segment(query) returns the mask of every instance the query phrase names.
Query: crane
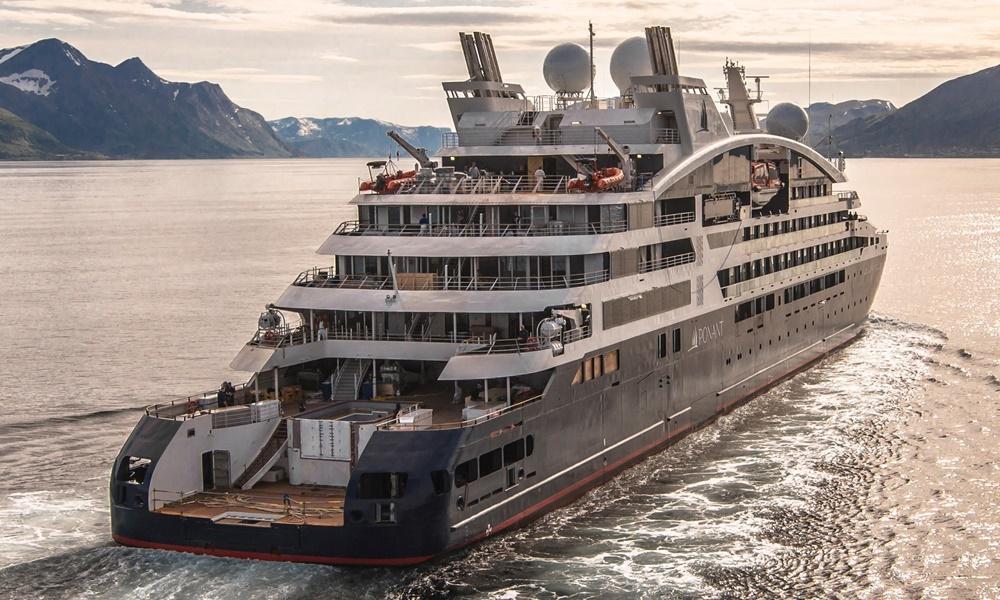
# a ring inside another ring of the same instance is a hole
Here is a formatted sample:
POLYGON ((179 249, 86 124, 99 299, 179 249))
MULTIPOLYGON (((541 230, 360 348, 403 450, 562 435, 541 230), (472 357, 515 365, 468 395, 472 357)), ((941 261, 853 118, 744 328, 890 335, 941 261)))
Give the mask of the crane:
POLYGON ((595 127, 596 134, 602 138, 607 143, 609 147, 619 159, 624 177, 625 185, 627 189, 631 189, 633 182, 633 166, 631 158, 628 151, 618 143, 599 127, 595 127))
POLYGON ((393 130, 388 130, 387 135, 405 150, 417 161, 421 168, 433 168, 438 165, 430 160, 425 149, 415 147, 399 134, 393 130))

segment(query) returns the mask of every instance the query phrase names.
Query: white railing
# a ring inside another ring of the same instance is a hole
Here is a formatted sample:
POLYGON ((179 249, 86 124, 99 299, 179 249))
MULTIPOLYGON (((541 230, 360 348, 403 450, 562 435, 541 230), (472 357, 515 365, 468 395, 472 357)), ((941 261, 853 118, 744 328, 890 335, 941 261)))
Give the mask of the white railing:
POLYGON ((695 219, 695 212, 691 211, 687 212, 664 214, 655 216, 652 224, 657 227, 678 224, 693 222, 695 219))
POLYGON ((272 420, 280 417, 280 404, 278 400, 266 400, 242 406, 221 408, 212 411, 213 429, 217 429, 244 425, 272 420))
MULTIPOLYGON (((628 230, 627 221, 621 220, 598 223, 576 223, 560 221, 550 221, 535 225, 526 220, 519 223, 469 223, 413 224, 362 224, 357 221, 342 222, 335 230, 336 235, 412 236, 417 237, 534 237, 569 235, 593 235, 624 232, 628 230)), ((694 213, 690 213, 690 220, 694 220, 694 213)), ((686 222, 681 219, 675 222, 686 222)))
MULTIPOLYGON (((434 424, 420 427, 421 430, 430 429, 453 429, 469 427, 476 425, 514 411, 519 410, 530 404, 542 399, 544 395, 538 395, 507 406, 503 407, 474 419, 444 423, 434 424)), ((410 430, 414 428, 410 425, 404 425, 400 423, 398 418, 378 426, 380 430, 410 430)))
MULTIPOLYGON (((495 130, 448 132, 442 134, 441 148, 451 148, 463 146, 520 146, 543 145, 583 145, 606 146, 606 142, 591 128, 536 129, 530 126, 519 126, 507 129, 495 130)), ((679 130, 670 128, 654 128, 631 132, 627 139, 616 140, 621 143, 640 144, 680 144, 679 130)))
POLYGON ((589 324, 581 327, 563 331, 551 339, 532 337, 525 339, 512 338, 508 339, 497 339, 493 337, 486 340, 465 340, 458 348, 455 355, 466 354, 505 354, 533 352, 551 348, 553 340, 566 344, 575 342, 590 337, 591 331, 589 324))
POLYGON ((639 273, 643 273, 668 268, 675 266, 691 263, 695 261, 695 252, 690 252, 666 257, 649 261, 640 261, 639 268, 639 273))
MULTIPOLYGON (((399 290, 421 291, 513 291, 559 289, 591 285, 608 281, 610 274, 608 268, 592 272, 545 276, 527 276, 505 277, 450 275, 431 273, 397 273, 399 290)), ((392 277, 388 275, 344 275, 336 274, 333 267, 320 269, 316 268, 301 273, 292 285, 306 287, 380 290, 393 289, 392 277)), ((269 330, 276 332, 281 330, 269 330)))

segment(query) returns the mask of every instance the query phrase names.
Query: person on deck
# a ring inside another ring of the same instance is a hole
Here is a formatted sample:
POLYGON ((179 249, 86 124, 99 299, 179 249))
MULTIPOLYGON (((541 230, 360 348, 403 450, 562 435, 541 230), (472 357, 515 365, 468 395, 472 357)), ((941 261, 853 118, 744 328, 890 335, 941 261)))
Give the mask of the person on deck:
POLYGON ((468 173, 469 178, 474 179, 479 179, 482 175, 481 171, 474 161, 472 162, 470 167, 468 173))

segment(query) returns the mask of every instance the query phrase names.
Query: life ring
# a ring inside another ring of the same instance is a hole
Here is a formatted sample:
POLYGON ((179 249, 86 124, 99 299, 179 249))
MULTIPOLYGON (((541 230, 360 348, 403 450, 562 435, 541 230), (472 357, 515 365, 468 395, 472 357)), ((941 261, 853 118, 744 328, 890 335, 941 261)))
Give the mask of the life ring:
POLYGON ((197 399, 188 399, 187 404, 187 411, 186 409, 187 414, 193 414, 197 411, 199 407, 199 403, 197 399))
POLYGON ((264 334, 264 339, 265 341, 272 342, 276 339, 276 335, 273 330, 267 330, 264 334))

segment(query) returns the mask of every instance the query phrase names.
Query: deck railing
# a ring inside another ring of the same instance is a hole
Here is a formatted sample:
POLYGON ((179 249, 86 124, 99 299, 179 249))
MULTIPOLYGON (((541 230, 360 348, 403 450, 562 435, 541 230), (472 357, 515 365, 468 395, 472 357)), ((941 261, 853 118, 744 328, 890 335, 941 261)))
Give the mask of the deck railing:
POLYGON ((639 268, 639 273, 644 273, 680 265, 691 263, 695 261, 695 252, 690 252, 666 257, 649 261, 640 261, 639 268))
MULTIPOLYGON (((538 395, 504 407, 503 407, 474 419, 428 425, 419 427, 420 430, 456 429, 474 426, 517 410, 519 410, 530 404, 542 399, 543 395, 538 395)), ((410 424, 401 424, 398 418, 378 426, 380 430, 412 430, 416 427, 410 424)))
POLYGON ((295 327, 285 326, 257 331, 247 344, 264 348, 283 348, 322 340, 359 341, 421 342, 456 344, 465 343, 487 343, 490 338, 483 336, 473 336, 467 332, 462 332, 451 335, 436 335, 416 333, 408 334, 404 333, 374 332, 368 329, 360 330, 345 328, 328 328, 321 334, 316 330, 312 330, 306 325, 300 325, 295 327))
POLYGON ((565 345, 590 337, 591 329, 589 325, 563 331, 551 340, 542 338, 531 337, 526 340, 516 338, 510 339, 500 339, 492 338, 481 341, 466 340, 460 345, 456 354, 505 354, 533 352, 552 348, 552 341, 558 341, 565 345))
MULTIPOLYGON (((146 415, 166 419, 178 419, 183 420, 195 417, 198 412, 218 408, 218 390, 214 390, 148 406, 144 409, 146 415)), ((233 386, 238 396, 247 392, 246 384, 237 384, 233 386)))
POLYGON ((692 222, 695 220, 695 212, 689 211, 690 212, 685 212, 665 214, 654 216, 653 225, 657 227, 692 222))
MULTIPOLYGON (((442 134, 441 148, 451 148, 463 146, 522 146, 545 145, 585 145, 606 146, 606 142, 591 128, 586 127, 558 129, 535 129, 529 126, 521 126, 502 130, 447 132, 442 134)), ((631 144, 680 144, 679 130, 670 128, 655 128, 630 132, 629 139, 620 141, 631 144)))
POLYGON ((858 192, 851 190, 846 191, 835 191, 834 194, 838 199, 842 201, 853 200, 859 199, 859 195, 858 192))
MULTIPOLYGON (((523 237, 577 235, 593 235, 624 232, 628 230, 627 221, 617 220, 603 223, 571 223, 560 221, 550 221, 543 224, 533 224, 529 222, 515 223, 473 223, 459 224, 455 223, 443 224, 363 224, 358 221, 343 221, 335 230, 335 235, 409 236, 418 237, 523 237)), ((692 221, 695 213, 690 213, 692 221)))
MULTIPOLYGON (((420 291, 514 291, 560 289, 591 285, 608 281, 610 274, 608 268, 596 271, 564 275, 507 277, 440 275, 434 273, 396 274, 399 290, 420 291), (412 275, 421 277, 406 277, 412 275)), ((334 267, 324 268, 315 268, 301 273, 292 285, 303 287, 376 290, 393 290, 393 277, 386 275, 339 275, 334 273, 334 267)))

